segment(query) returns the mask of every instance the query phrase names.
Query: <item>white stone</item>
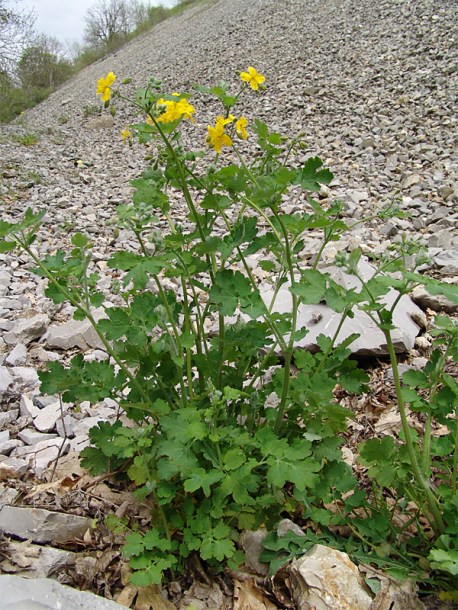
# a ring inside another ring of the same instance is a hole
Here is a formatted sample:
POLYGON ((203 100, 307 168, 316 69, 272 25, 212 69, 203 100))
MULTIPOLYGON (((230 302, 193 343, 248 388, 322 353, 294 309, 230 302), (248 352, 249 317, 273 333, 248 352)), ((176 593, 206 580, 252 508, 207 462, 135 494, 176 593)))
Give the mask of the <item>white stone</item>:
POLYGON ((86 352, 89 348, 96 348, 101 349, 104 347, 102 342, 88 320, 81 321, 72 320, 60 325, 51 325, 48 330, 45 340, 48 348, 56 348, 66 350, 76 347, 86 352))
POLYGON ((70 438, 74 437, 74 427, 78 421, 69 415, 65 414, 63 421, 60 417, 56 423, 56 430, 60 437, 65 437, 70 438))
POLYGON ((34 404, 33 399, 34 394, 32 393, 21 394, 20 403, 20 410, 21 414, 29 417, 34 418, 38 416, 41 410, 34 404))
POLYGON ((7 424, 15 421, 17 418, 19 414, 19 410, 17 409, 10 409, 12 410, 1 412, 0 413, 0 427, 2 427, 7 424))
POLYGON ((14 345, 21 343, 27 344, 43 335, 46 331, 49 321, 48 315, 40 314, 33 317, 22 319, 16 323, 12 330, 4 334, 4 341, 9 345, 14 345))
POLYGON ((14 451, 14 457, 19 457, 27 460, 31 468, 37 475, 41 475, 60 455, 63 455, 69 451, 70 445, 69 441, 58 437, 52 438, 52 439, 40 441, 36 444, 32 446, 20 447, 14 451))
POLYGON ((318 610, 369 610, 373 600, 367 591, 357 567, 349 558, 347 554, 322 545, 316 545, 300 559, 293 560, 288 569, 291 576, 293 588, 293 597, 296 602, 298 610, 307 610, 312 607, 318 610))
POLYGON ((3 366, 0 366, 0 396, 8 391, 9 387, 10 387, 14 380, 8 368, 3 366))
POLYGON ((11 366, 21 366, 26 363, 27 355, 27 347, 23 344, 17 344, 6 358, 5 363, 11 366))
POLYGON ((34 425, 38 431, 43 432, 48 432, 54 429, 56 425, 57 420, 61 417, 61 409, 60 402, 55 402, 39 410, 39 412, 34 419, 34 425))
POLYGON ((34 388, 39 386, 39 380, 37 372, 34 368, 21 366, 16 366, 11 368, 11 371, 15 379, 15 382, 20 385, 21 388, 34 388))
POLYGON ((12 440, 7 440, 3 442, 0 442, 0 454, 6 456, 10 455, 13 451, 17 450, 23 446, 23 442, 21 440, 17 439, 10 439, 12 440))
POLYGON ((31 428, 25 428, 18 433, 18 437, 27 445, 35 445, 40 442, 45 440, 49 440, 57 437, 56 434, 43 433, 31 428))
MULTIPOLYGON (((412 293, 412 299, 423 309, 429 308, 435 311, 444 311, 448 313, 453 313, 458 311, 458 302, 454 302, 447 298, 441 295, 431 295, 424 286, 417 286, 412 293)), ((458 301, 458 287, 457 289, 457 301, 458 301)))
POLYGON ((99 422, 103 421, 107 421, 107 419, 103 417, 99 416, 95 416, 93 417, 87 417, 81 420, 73 426, 73 431, 76 437, 87 437, 91 428, 96 427, 99 422))
POLYGON ((92 593, 73 589, 54 580, 45 578, 26 579, 18 576, 6 575, 0 575, 0 589, 2 593, 2 610, 92 610, 125 610, 125 606, 103 598, 92 593))

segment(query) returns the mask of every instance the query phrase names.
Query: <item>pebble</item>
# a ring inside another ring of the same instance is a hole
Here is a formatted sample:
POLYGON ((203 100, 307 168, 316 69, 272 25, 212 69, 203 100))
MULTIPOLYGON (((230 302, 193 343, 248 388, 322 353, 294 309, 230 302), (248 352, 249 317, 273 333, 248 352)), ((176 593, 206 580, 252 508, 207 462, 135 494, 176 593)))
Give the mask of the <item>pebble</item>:
POLYGON ((20 343, 16 345, 10 353, 5 359, 5 363, 10 366, 20 366, 25 364, 27 359, 27 349, 25 345, 20 343))

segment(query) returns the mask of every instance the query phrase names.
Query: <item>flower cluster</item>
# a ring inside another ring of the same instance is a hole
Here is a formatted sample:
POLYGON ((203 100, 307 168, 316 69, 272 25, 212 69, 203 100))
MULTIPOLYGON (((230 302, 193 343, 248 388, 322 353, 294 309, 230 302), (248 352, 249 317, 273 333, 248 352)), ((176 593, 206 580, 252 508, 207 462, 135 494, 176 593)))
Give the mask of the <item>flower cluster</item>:
MULTIPOLYGON (((225 118, 219 115, 215 121, 215 126, 208 126, 208 130, 207 143, 214 148, 215 151, 219 154, 224 146, 229 147, 233 145, 233 141, 226 131, 226 126, 234 122, 235 118, 232 114, 225 118)), ((248 122, 245 117, 241 117, 236 121, 235 126, 236 132, 239 137, 246 140, 248 136, 246 129, 248 122)))
MULTIPOLYGON (((229 147, 233 145, 232 139, 226 131, 226 126, 234 122, 235 117, 231 114, 225 118, 219 115, 216 119, 214 126, 208 126, 207 144, 213 147, 215 151, 219 154, 224 146, 229 147)), ((265 77, 254 68, 249 66, 247 72, 240 72, 240 79, 250 85, 253 90, 257 91, 260 85, 265 82, 265 77)), ((242 116, 235 122, 235 130, 239 138, 246 140, 248 136, 247 130, 248 120, 242 116)))
MULTIPOLYGON (((243 116, 236 120, 233 114, 229 114, 225 117, 217 116, 214 126, 208 126, 207 142, 219 155, 224 147, 229 147, 233 145, 232 137, 226 130, 227 126, 234 123, 236 136, 245 141, 248 137, 247 127, 249 121, 243 116)), ((178 99, 167 99, 161 98, 156 101, 156 108, 158 115, 155 120, 151 116, 147 116, 146 123, 150 125, 156 123, 169 124, 184 118, 194 122, 195 109, 186 98, 175 92, 170 96, 178 99)), ((257 92, 266 78, 250 65, 246 72, 240 72, 240 79, 257 92)), ((111 97, 111 87, 116 79, 116 75, 110 71, 106 77, 99 78, 96 93, 101 96, 103 102, 107 103, 111 97)), ((126 127, 121 133, 123 140, 131 142, 132 134, 126 127)), ((236 97, 241 94, 242 89, 236 97)))
MULTIPOLYGON (((177 101, 161 99, 157 100, 157 108, 165 107, 165 111, 157 118, 158 123, 168 124, 181 118, 188 119, 194 122, 193 114, 195 113, 195 108, 188 102, 186 98, 181 98, 177 101)), ((179 97, 181 96, 177 93, 173 93, 172 96, 179 97)))
POLYGON ((233 142, 230 136, 225 132, 225 126, 233 121, 234 119, 233 115, 231 115, 227 118, 220 116, 216 117, 215 126, 208 126, 208 130, 207 143, 214 148, 217 153, 221 153, 222 147, 225 146, 229 147, 232 146, 233 142))

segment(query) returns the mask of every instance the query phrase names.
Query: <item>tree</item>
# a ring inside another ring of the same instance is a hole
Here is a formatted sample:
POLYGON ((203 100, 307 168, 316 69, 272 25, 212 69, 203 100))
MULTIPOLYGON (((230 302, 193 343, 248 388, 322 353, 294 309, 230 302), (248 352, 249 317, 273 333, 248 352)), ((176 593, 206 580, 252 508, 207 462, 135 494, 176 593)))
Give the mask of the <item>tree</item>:
POLYGON ((97 4, 92 8, 88 10, 85 16, 86 27, 85 28, 84 39, 90 46, 95 47, 104 46, 109 47, 118 40, 126 38, 135 26, 135 22, 133 13, 130 9, 129 3, 125 0, 98 0, 97 4))
POLYGON ((24 89, 37 88, 41 89, 54 88, 63 83, 71 75, 72 69, 71 63, 64 57, 62 45, 58 40, 52 37, 44 35, 36 36, 32 43, 23 50, 17 66, 17 75, 24 89))
POLYGON ((23 49, 31 38, 36 17, 33 11, 25 11, 7 8, 5 0, 0 0, 0 73, 11 75, 23 49))

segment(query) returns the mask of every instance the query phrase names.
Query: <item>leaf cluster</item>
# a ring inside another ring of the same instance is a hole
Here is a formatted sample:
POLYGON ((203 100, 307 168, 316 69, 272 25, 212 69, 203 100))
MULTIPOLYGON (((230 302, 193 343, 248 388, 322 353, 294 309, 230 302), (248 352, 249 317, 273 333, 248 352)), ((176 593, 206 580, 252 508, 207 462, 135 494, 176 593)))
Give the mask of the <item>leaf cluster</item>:
MULTIPOLYGON (((151 117, 131 127, 140 143, 155 151, 145 172, 132 182, 132 202, 118 207, 118 228, 130 231, 137 246, 114 252, 107 264, 118 284, 115 306, 105 303, 92 262, 92 243, 83 235, 75 234, 70 252, 59 251, 40 260, 33 247, 43 215, 27 210, 21 223, 0 222, 0 252, 7 253, 18 247, 30 255, 40 275, 48 280, 47 295, 56 303, 70 302, 78 319, 88 318, 110 357, 105 362, 88 362, 78 355, 65 365, 52 361, 40 375, 42 393, 59 394, 66 402, 95 404, 112 397, 129 421, 101 422, 90 433, 91 445, 82 452, 82 464, 94 474, 114 471, 154 506, 150 530, 129 532, 123 551, 134 571, 133 580, 139 587, 159 582, 196 552, 211 568, 236 567, 244 560, 236 545, 241 530, 273 525, 284 513, 315 524, 316 535, 266 539, 264 557, 274 568, 321 540, 398 573, 416 570, 410 551, 416 548, 429 555, 432 569, 453 575, 456 569, 455 526, 457 469, 456 450, 456 411, 458 386, 445 364, 457 360, 457 325, 444 316, 436 319, 434 348, 424 371, 409 371, 400 382, 392 342, 393 314, 399 299, 418 284, 456 301, 456 290, 417 273, 424 254, 405 238, 375 261, 375 273, 367 279, 361 271, 362 250, 342 251, 335 261, 353 278, 352 289, 345 288, 319 265, 324 248, 351 228, 343 219, 341 202, 323 205, 313 197, 334 178, 318 156, 303 160, 300 135, 291 142, 256 118, 253 127, 258 153, 245 161, 237 149, 238 162, 203 162, 203 153, 184 149, 180 140, 181 120, 160 124, 160 99, 176 101, 178 97, 165 95, 154 78, 131 101, 142 116, 151 117), (351 411, 340 405, 336 391, 359 395, 368 391, 368 376, 351 357, 351 345, 358 335, 346 338, 319 336, 315 355, 296 348, 308 329, 298 327, 298 306, 326 304, 342 316, 339 327, 359 309, 366 312, 385 335, 396 380, 397 405, 404 425, 399 438, 372 436, 359 447, 359 465, 365 469, 370 494, 361 489, 352 468, 343 460, 341 449, 351 411), (304 242, 309 234, 321 233, 321 244, 313 263, 304 266, 304 242), (286 289, 292 305, 280 313, 265 296, 266 285, 274 296, 286 289), (178 189, 188 210, 185 224, 174 219, 172 202, 178 189), (297 191, 303 193, 303 210, 287 214, 283 201, 297 191), (409 426, 405 408, 422 416, 426 426, 420 432, 409 426), (433 525, 434 541, 428 540, 420 526, 423 517, 433 525), (395 517, 408 514, 415 506, 407 524, 399 526, 395 517), (343 526, 352 532, 345 542, 336 533, 343 526), (446 433, 436 438, 432 430, 440 424, 446 433), (259 269, 264 272, 264 286, 257 280, 259 269), (95 316, 94 308, 103 308, 103 315, 95 316)), ((217 96, 227 117, 240 98, 222 82, 214 88, 196 88, 201 94, 217 96)), ((399 214, 392 205, 379 218, 399 214)))

